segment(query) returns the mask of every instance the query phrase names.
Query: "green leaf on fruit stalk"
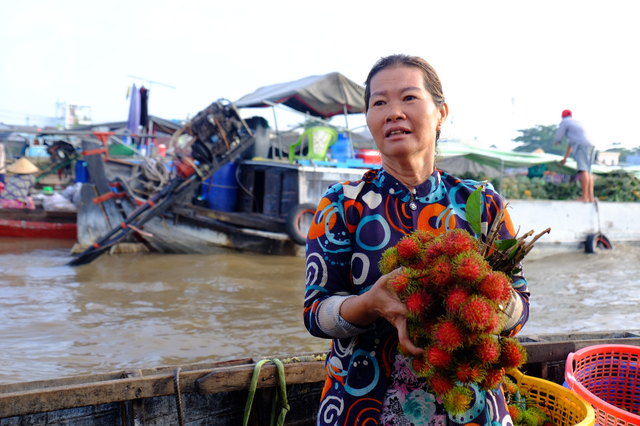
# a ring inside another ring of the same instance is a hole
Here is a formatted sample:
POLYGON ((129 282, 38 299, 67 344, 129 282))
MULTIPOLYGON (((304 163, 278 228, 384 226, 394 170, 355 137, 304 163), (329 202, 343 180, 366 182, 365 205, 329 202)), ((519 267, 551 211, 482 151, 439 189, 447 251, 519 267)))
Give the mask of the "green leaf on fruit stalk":
POLYGON ((465 212, 467 221, 473 231, 477 235, 481 235, 481 219, 482 187, 478 187, 469 197, 466 204, 465 212))
POLYGON ((508 239, 504 240, 501 240, 495 241, 495 245, 498 250, 500 251, 504 251, 516 245, 517 241, 516 239, 508 239))

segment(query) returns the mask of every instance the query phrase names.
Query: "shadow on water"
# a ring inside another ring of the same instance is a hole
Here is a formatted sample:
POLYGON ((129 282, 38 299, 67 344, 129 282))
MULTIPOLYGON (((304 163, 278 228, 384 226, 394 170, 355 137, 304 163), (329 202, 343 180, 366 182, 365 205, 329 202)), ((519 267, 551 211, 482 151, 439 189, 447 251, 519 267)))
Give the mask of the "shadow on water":
MULTIPOLYGON (((0 383, 36 380, 81 374, 268 355, 295 354, 327 350, 330 342, 309 336, 302 323, 302 304, 304 289, 304 259, 240 254, 103 256, 90 264, 75 268, 67 267, 71 242, 0 239, 0 372, 0 383)), ((556 332, 624 329, 629 324, 639 324, 640 248, 620 246, 613 251, 592 255, 570 253, 524 263, 532 293, 531 318, 521 334, 556 332)))

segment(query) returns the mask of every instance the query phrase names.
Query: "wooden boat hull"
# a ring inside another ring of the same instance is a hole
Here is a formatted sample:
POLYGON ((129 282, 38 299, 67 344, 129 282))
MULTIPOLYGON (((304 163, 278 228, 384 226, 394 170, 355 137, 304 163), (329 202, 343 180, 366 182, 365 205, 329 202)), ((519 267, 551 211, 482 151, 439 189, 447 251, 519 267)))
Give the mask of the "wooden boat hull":
MULTIPOLYGON (((21 424, 110 425, 176 425, 178 421, 174 375, 177 367, 162 367, 153 369, 129 371, 5 385, 0 385, 0 426, 21 424)), ((257 359, 249 358, 216 363, 183 365, 179 376, 179 386, 186 424, 241 425, 249 386, 257 359)), ((564 365, 569 353, 588 346, 603 344, 622 344, 640 346, 640 330, 594 333, 556 334, 520 337, 528 353, 528 361, 522 370, 528 375, 560 384, 564 382, 564 365)), ((315 355, 284 359, 289 403, 292 408, 286 418, 286 425, 314 425, 325 376, 324 362, 315 355)), ((272 397, 278 384, 278 375, 274 364, 265 364, 260 373, 252 414, 255 424, 268 424, 272 397)))
POLYGON ((238 251, 285 256, 304 256, 304 247, 293 242, 285 233, 268 231, 246 228, 229 223, 203 216, 184 216, 179 215, 169 218, 154 218, 145 224, 144 230, 154 236, 151 237, 143 235, 144 240, 156 251, 166 253, 197 254, 215 254, 229 249, 238 251))
POLYGON ((77 240, 77 226, 76 224, 77 216, 76 212, 64 212, 37 210, 15 209, 0 209, 0 236, 8 237, 39 238, 68 239, 73 240, 77 240))

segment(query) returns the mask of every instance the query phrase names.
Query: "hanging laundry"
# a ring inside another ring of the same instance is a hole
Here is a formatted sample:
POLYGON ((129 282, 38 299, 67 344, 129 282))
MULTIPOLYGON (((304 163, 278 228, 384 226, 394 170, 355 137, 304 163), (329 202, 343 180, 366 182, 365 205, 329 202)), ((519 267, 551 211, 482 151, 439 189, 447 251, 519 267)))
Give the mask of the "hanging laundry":
POLYGON ((139 126, 141 118, 141 103, 140 94, 136 87, 133 83, 131 94, 129 113, 127 124, 127 127, 130 132, 136 134, 139 132, 139 126))
POLYGON ((142 86, 140 89, 140 123, 145 129, 148 125, 149 121, 148 106, 148 102, 149 90, 142 86))

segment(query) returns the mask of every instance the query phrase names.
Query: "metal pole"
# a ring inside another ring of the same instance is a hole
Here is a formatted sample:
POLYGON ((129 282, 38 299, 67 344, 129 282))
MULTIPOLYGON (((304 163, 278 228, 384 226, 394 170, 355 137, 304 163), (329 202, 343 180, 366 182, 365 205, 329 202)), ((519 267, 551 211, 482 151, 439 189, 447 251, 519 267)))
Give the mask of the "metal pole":
POLYGON ((272 109, 274 118, 274 122, 276 131, 276 133, 278 148, 279 155, 278 156, 281 161, 282 159, 282 155, 281 142, 279 133, 278 128, 277 119, 274 105, 272 105, 272 109))
MULTIPOLYGON (((355 154, 351 137, 351 135, 350 131, 347 131, 347 136, 349 144, 350 156, 351 158, 355 158, 355 154)), ((346 105, 343 104, 343 112, 345 119, 345 123, 347 130, 349 130, 349 126, 347 117, 348 113, 346 105)))
POLYGON ((501 158, 501 168, 500 187, 500 194, 503 195, 504 195, 503 189, 504 173, 504 159, 501 158))

